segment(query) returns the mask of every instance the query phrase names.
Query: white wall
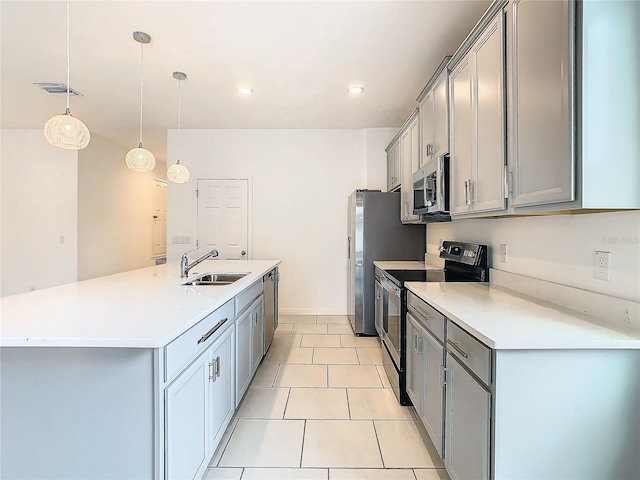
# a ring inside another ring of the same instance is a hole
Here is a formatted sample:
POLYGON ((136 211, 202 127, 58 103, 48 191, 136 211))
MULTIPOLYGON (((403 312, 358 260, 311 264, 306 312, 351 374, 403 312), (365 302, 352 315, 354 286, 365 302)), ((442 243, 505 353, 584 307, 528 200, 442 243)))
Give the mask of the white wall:
MULTIPOLYGON (((181 160, 191 171, 191 180, 186 185, 168 185, 168 261, 178 260, 179 256, 194 245, 171 245, 172 236, 190 236, 195 243, 195 223, 196 201, 194 192, 197 178, 252 178, 252 232, 253 250, 248 252, 251 259, 281 259, 280 308, 283 313, 346 314, 347 288, 347 198, 356 188, 367 188, 367 171, 372 178, 380 178, 386 168, 381 164, 367 167, 367 136, 364 130, 182 130, 182 147, 181 160)), ((175 162, 176 130, 168 132, 168 162, 175 162)))
POLYGON ((2 130, 0 159, 1 181, 1 194, 0 215, 2 228, 0 238, 1 271, 0 292, 2 296, 15 294, 76 281, 77 277, 77 171, 78 151, 60 149, 51 145, 46 140, 41 130, 2 130))
POLYGON ((378 189, 383 191, 387 191, 387 157, 385 149, 391 141, 398 131, 398 128, 374 128, 365 130, 366 136, 367 174, 367 189, 378 189))
POLYGON ((154 264, 152 256, 152 238, 154 187, 154 178, 166 179, 166 167, 164 163, 157 162, 155 170, 151 172, 135 172, 128 169, 124 160, 128 149, 112 143, 100 137, 93 135, 89 147, 79 152, 78 163, 78 279, 82 280, 150 266, 154 264))
POLYGON ((427 252, 436 254, 440 240, 454 240, 484 243, 490 246, 490 264, 493 268, 640 302, 640 211, 571 215, 559 215, 521 218, 459 220, 444 224, 428 224, 427 229, 427 252), (612 253, 611 264, 611 281, 596 280, 593 276, 593 251, 607 251, 612 253), (508 263, 500 263, 499 258, 499 244, 508 244, 508 263))

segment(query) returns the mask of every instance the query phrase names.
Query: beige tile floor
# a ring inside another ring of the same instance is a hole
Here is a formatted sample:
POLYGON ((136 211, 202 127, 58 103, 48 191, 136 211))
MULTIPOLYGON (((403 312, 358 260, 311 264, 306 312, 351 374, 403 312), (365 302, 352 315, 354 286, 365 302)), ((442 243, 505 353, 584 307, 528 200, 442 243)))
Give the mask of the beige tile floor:
POLYGON ((381 350, 377 338, 355 337, 345 316, 296 316, 282 317, 273 341, 203 478, 211 480, 450 480, 413 407, 400 407, 391 389, 382 366, 381 350))

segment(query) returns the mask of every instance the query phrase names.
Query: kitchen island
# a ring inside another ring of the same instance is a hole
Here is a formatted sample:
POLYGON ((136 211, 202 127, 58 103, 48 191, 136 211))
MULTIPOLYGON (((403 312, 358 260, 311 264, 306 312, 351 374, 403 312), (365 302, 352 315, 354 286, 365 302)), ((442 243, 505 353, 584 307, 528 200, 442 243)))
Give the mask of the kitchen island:
POLYGON ((263 275, 275 269, 280 262, 268 260, 242 261, 209 260, 192 269, 190 279, 206 272, 248 273, 230 285, 184 286, 176 263, 147 268, 8 297, 0 299, 1 448, 0 478, 19 478, 189 478, 201 476, 240 400, 262 356, 263 275))

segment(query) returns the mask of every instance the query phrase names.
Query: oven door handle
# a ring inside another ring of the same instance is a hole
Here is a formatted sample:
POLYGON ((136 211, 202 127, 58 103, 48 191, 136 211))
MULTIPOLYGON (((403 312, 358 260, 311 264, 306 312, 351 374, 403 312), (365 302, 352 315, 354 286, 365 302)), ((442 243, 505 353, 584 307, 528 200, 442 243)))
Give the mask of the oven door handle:
POLYGON ((400 297, 400 289, 389 281, 386 277, 382 276, 381 278, 380 276, 380 282, 384 289, 388 291, 390 294, 394 294, 396 296, 400 297))

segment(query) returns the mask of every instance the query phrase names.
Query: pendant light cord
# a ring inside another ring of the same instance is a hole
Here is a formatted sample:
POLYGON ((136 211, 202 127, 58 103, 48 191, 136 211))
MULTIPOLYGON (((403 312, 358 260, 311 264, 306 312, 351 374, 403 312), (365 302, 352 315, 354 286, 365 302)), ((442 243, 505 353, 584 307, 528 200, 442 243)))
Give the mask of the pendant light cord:
POLYGON ((141 54, 140 75, 141 79, 140 86, 140 129, 139 142, 141 148, 142 146, 142 142, 143 120, 143 53, 144 45, 145 44, 141 43, 141 54))
POLYGON ((178 80, 178 150, 177 163, 180 163, 181 149, 181 80, 178 80))
POLYGON ((70 114, 70 53, 70 49, 69 45, 70 41, 70 25, 69 4, 69 0, 66 0, 66 45, 67 67, 67 82, 66 103, 66 114, 70 114))

